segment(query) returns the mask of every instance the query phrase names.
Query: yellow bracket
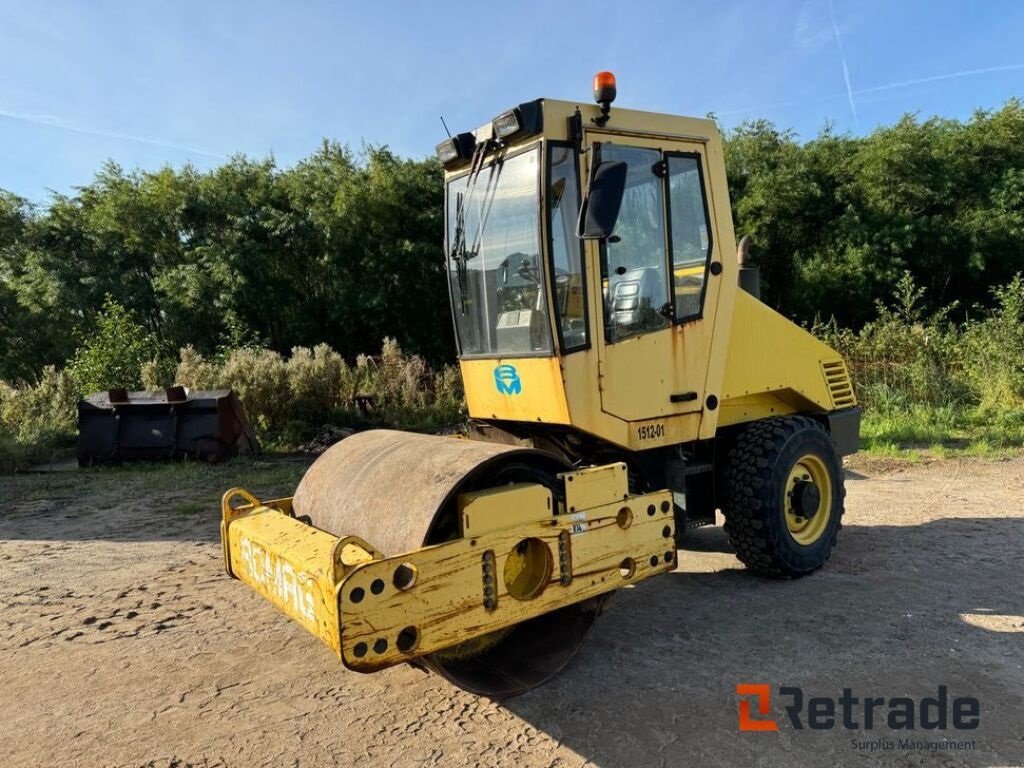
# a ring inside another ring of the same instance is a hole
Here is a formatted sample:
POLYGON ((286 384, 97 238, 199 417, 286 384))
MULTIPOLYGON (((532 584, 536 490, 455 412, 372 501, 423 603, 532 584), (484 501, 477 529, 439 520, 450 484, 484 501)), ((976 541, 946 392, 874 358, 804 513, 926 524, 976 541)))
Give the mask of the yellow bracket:
POLYGON ((338 653, 340 648, 336 587, 353 567, 383 556, 356 536, 339 538, 297 520, 291 516, 291 498, 263 503, 244 490, 236 488, 225 493, 222 502, 221 536, 227 573, 250 586, 338 653))
POLYGON ((627 464, 619 462, 613 464, 598 466, 561 474, 558 476, 564 483, 566 499, 566 512, 572 513, 605 504, 613 503, 629 498, 627 464))
POLYGON ((293 518, 290 498, 264 503, 241 488, 232 489, 223 497, 221 532, 226 569, 332 648, 348 668, 365 673, 417 658, 674 569, 675 545, 671 495, 666 491, 629 497, 624 464, 565 474, 566 514, 553 515, 551 491, 531 483, 505 487, 507 491, 466 494, 460 501, 466 537, 387 558, 357 537, 336 537, 293 518))
POLYGON ((668 491, 630 498, 577 513, 538 520, 468 539, 460 539, 358 566, 340 584, 341 658, 347 668, 367 673, 440 650, 674 569, 675 565, 674 520, 668 491))

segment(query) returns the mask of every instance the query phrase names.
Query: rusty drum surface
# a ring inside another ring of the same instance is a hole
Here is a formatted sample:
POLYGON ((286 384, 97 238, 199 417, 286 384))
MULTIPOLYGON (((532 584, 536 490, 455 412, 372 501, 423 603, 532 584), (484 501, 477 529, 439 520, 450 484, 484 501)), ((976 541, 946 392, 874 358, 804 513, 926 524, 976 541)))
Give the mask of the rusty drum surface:
MULTIPOLYGON (((337 536, 356 535, 386 555, 395 555, 458 536, 456 500, 459 493, 517 482, 538 482, 557 489, 556 474, 568 468, 564 460, 547 452, 508 445, 387 430, 373 430, 352 435, 331 447, 311 466, 294 493, 293 506, 295 516, 337 536)), ((552 677, 575 655, 600 608, 603 597, 564 608, 519 624, 484 644, 469 643, 424 659, 423 664, 461 687, 483 695, 504 697, 524 692, 552 677)))
POLYGON ((435 542, 429 540, 437 514, 445 510, 459 492, 470 488, 490 487, 493 471, 520 462, 555 466, 554 457, 536 450, 469 440, 388 430, 373 430, 355 434, 334 445, 314 462, 301 481, 294 495, 293 507, 297 517, 307 517, 314 526, 338 536, 357 535, 386 555, 401 554, 435 542))

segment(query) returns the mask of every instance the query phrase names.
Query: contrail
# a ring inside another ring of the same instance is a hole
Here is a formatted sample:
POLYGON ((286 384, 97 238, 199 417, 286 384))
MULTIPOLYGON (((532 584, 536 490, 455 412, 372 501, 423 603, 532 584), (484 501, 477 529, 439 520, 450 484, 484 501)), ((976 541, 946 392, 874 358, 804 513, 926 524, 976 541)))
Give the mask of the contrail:
POLYGON ((1007 71, 1024 70, 1024 64, 1010 64, 962 71, 890 83, 882 85, 859 89, 853 92, 857 95, 896 89, 932 82, 1007 71))
POLYGON ((0 109, 0 116, 19 121, 63 130, 80 134, 133 142, 168 149, 176 150, 217 159, 228 159, 225 155, 207 150, 150 138, 143 137, 111 131, 90 128, 72 124, 53 116, 16 112, 0 109))
MULTIPOLYGON (((929 76, 862 88, 853 91, 854 96, 899 89, 932 82, 1003 72, 1024 70, 1024 63, 1001 65, 929 76)), ((749 106, 742 108, 719 111, 714 109, 714 115, 721 116, 741 114, 757 111, 802 105, 806 106, 809 102, 805 99, 795 99, 749 106)), ((843 98, 843 94, 836 94, 817 98, 814 103, 843 98)))
POLYGON ((847 62, 838 26, 836 22, 833 0, 829 0, 829 6, 831 21, 835 38, 838 48, 840 56, 849 104, 854 119, 855 125, 858 123, 858 118, 854 98, 854 92, 852 88, 847 62))

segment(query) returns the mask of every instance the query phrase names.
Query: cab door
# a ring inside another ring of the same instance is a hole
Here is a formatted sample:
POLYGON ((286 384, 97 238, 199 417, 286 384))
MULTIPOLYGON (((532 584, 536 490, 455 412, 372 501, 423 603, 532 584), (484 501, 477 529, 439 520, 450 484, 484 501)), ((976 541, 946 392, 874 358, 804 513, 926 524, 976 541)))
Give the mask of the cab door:
POLYGON ((627 166, 626 190, 613 235, 599 245, 601 313, 604 333, 599 345, 602 410, 629 422, 700 411, 705 405, 705 389, 718 289, 713 262, 713 224, 706 185, 707 171, 702 145, 624 137, 615 142, 593 140, 593 158, 596 162, 624 162, 627 166))

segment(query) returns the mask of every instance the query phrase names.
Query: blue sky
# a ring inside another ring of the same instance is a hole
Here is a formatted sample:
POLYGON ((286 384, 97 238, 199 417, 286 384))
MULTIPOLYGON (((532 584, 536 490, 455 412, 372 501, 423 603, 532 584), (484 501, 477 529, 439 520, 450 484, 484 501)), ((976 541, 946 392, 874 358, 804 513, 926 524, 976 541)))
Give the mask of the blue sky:
POLYGON ((0 0, 0 187, 43 203, 50 189, 65 193, 88 181, 107 157, 127 167, 157 168, 166 164, 211 167, 235 152, 274 157, 285 166, 309 154, 324 136, 357 146, 363 141, 387 144, 404 155, 427 155, 443 134, 438 116, 443 113, 452 130, 474 128, 510 105, 540 96, 588 100, 593 72, 609 68, 618 75, 620 106, 696 115, 714 112, 728 128, 747 118, 765 117, 810 139, 829 120, 839 130, 862 134, 907 112, 965 118, 976 108, 995 108, 1024 90, 1024 1, 998 0, 984 2, 851 0, 618 2, 577 4, 553 0, 486 4, 376 0, 369 2, 289 2, 42 0, 0 0))

